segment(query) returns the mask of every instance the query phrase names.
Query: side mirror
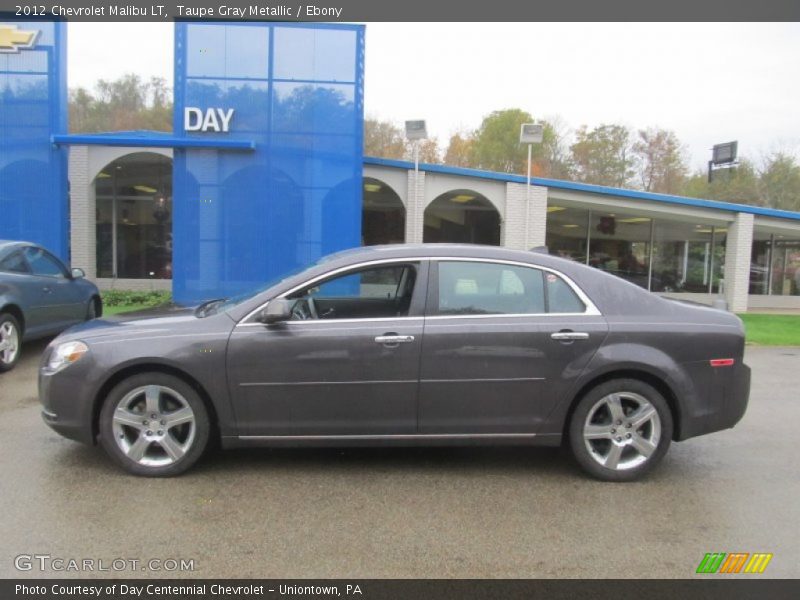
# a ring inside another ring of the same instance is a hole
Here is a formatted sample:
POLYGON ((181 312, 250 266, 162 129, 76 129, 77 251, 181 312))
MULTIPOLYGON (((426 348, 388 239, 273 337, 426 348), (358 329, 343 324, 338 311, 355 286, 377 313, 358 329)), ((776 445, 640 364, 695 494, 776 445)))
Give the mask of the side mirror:
POLYGON ((71 271, 71 275, 73 279, 77 279, 84 278, 85 276, 85 272, 80 268, 72 268, 71 271))
POLYGON ((269 302, 265 308, 261 312, 258 321, 269 324, 290 320, 292 316, 292 310, 294 302, 288 300, 283 298, 275 298, 269 302))

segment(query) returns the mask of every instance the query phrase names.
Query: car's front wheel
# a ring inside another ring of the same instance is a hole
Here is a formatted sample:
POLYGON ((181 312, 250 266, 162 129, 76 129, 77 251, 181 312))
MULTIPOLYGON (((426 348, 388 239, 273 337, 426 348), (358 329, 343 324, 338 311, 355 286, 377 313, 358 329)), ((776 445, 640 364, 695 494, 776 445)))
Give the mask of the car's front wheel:
POLYGON ((19 358, 21 349, 21 336, 19 323, 15 317, 8 313, 0 313, 0 372, 9 371, 14 367, 19 358))
POLYGON ((138 374, 122 381, 111 391, 102 407, 99 419, 99 428, 101 443, 108 454, 125 469, 133 474, 147 476, 172 476, 182 473, 191 467, 202 455, 208 444, 210 429, 208 411, 198 393, 184 381, 168 374, 154 372, 138 374))
POLYGON ((673 431, 672 416, 666 400, 656 389, 644 382, 633 379, 616 379, 604 383, 589 391, 578 403, 573 413, 569 426, 569 440, 573 455, 582 468, 592 476, 605 481, 629 481, 637 479, 652 469, 662 459, 670 444, 673 431))

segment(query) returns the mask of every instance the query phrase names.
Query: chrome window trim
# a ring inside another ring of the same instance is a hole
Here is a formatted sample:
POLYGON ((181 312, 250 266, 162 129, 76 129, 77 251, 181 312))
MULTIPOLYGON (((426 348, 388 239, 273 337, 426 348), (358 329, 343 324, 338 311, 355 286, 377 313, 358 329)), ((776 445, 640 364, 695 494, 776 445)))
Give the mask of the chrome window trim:
MULTIPOLYGON (((310 279, 275 297, 282 298, 322 280, 345 272, 375 265, 419 263, 424 261, 435 262, 477 262, 509 265, 541 270, 561 277, 585 305, 585 311, 576 313, 524 313, 502 314, 405 316, 356 319, 358 318, 293 321, 285 321, 289 325, 329 323, 366 322, 430 319, 440 320, 453 319, 468 319, 536 317, 559 317, 602 316, 602 314, 593 302, 569 276, 555 269, 540 265, 504 259, 448 256, 423 256, 372 260, 341 267, 310 279)), ((265 326, 259 322, 248 322, 252 317, 266 307, 269 300, 248 313, 235 327, 254 326, 265 326)))

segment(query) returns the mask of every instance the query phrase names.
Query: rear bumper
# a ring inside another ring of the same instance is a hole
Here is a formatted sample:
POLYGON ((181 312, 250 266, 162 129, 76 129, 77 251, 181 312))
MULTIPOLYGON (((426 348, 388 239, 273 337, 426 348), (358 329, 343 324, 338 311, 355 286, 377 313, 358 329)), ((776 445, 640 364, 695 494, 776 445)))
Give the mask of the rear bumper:
POLYGON ((744 416, 749 401, 751 377, 751 368, 742 362, 730 367, 709 368, 707 361, 695 364, 693 375, 694 385, 694 401, 689 405, 684 405, 678 440, 682 440, 734 427, 744 416))

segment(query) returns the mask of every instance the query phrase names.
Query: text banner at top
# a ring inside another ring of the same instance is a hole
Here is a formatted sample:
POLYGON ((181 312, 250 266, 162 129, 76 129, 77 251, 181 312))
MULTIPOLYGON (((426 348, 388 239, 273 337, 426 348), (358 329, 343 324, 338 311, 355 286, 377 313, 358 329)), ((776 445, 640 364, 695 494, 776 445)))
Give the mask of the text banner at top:
POLYGON ((69 21, 169 21, 179 19, 218 20, 263 20, 351 22, 480 22, 529 21, 533 22, 578 21, 610 22, 661 21, 800 21, 800 2, 795 0, 672 0, 665 2, 645 2, 638 0, 537 0, 524 2, 519 0, 491 0, 471 2, 456 1, 404 0, 400 2, 380 2, 373 0, 322 0, 308 4, 293 0, 286 2, 262 2, 250 0, 180 0, 176 2, 167 0, 118 2, 113 0, 51 0, 39 3, 14 0, 0 0, 0 13, 3 19, 61 19, 69 21))

